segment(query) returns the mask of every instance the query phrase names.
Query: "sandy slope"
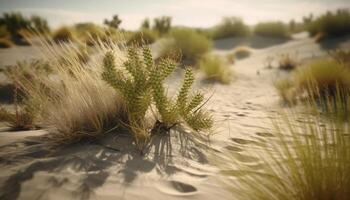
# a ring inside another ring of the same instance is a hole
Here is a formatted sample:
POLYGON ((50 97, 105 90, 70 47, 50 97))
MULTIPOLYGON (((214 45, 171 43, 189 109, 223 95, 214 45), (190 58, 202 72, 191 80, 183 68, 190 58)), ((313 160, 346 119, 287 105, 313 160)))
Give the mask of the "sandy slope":
MULTIPOLYGON (((211 148, 219 156, 223 155, 223 150, 227 148, 238 152, 234 156, 241 162, 246 162, 259 167, 255 158, 244 154, 244 146, 249 145, 259 145, 260 141, 267 140, 271 135, 266 132, 269 127, 270 120, 281 106, 277 95, 272 85, 273 80, 281 74, 277 69, 265 69, 265 58, 287 52, 292 53, 298 52, 300 59, 306 59, 312 57, 325 55, 324 47, 319 46, 310 39, 300 36, 294 40, 257 50, 248 58, 237 61, 233 68, 236 73, 236 79, 231 85, 209 84, 198 81, 197 86, 214 94, 208 106, 213 113, 217 122, 216 133, 210 140, 210 146, 206 147, 206 141, 193 137, 184 130, 175 130, 168 136, 155 137, 150 144, 144 156, 130 147, 131 139, 127 136, 121 135, 117 136, 113 135, 93 143, 86 143, 56 147, 45 138, 46 131, 10 132, 3 130, 0 134, 0 166, 1 170, 0 179, 0 199, 128 199, 209 199, 232 199, 232 197, 219 182, 220 176, 218 169, 209 162, 208 156, 211 148)), ((350 40, 341 38, 340 43, 341 48, 350 48, 350 40)), ((217 45, 216 53, 225 54, 228 50, 217 45)), ((173 76, 169 82, 177 81, 180 76, 173 76)), ((336 44, 336 40, 329 44, 336 44)))

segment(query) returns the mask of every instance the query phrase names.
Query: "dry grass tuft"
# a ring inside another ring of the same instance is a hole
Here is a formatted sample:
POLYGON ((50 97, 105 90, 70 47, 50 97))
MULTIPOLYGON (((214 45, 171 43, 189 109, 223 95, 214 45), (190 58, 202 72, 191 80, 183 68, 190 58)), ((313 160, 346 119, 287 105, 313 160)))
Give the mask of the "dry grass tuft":
MULTIPOLYGON (((27 76, 21 76, 21 72, 14 77, 30 100, 36 101, 40 105, 38 117, 44 127, 51 128, 57 133, 54 135, 57 140, 64 141, 71 141, 86 137, 96 137, 105 133, 119 126, 125 112, 125 106, 123 101, 118 94, 101 79, 102 67, 102 56, 97 56, 90 59, 88 63, 81 62, 79 55, 79 47, 70 42, 58 45, 52 42, 43 39, 38 47, 44 55, 44 61, 48 62, 51 70, 50 74, 44 73, 40 73, 36 70, 28 69, 27 76)), ((109 50, 114 52, 118 62, 123 62, 124 54, 115 43, 108 45, 100 43, 100 46, 97 47, 97 51, 103 54, 109 50)))
POLYGON ((278 62, 279 62, 279 69, 286 70, 293 70, 300 65, 300 64, 296 56, 292 56, 291 54, 284 54, 280 55, 278 62))
POLYGON ((14 46, 14 43, 8 38, 0 38, 0 48, 9 48, 14 46))
POLYGON ((224 59, 216 55, 212 55, 208 54, 204 56, 203 56, 201 60, 199 62, 199 66, 201 70, 204 74, 206 79, 209 80, 217 81, 224 84, 229 84, 232 80, 233 72, 230 68, 229 64, 226 63, 224 59))
POLYGON ((69 27, 64 26, 62 27, 61 27, 54 32, 52 37, 55 42, 57 43, 66 42, 75 41, 76 39, 76 37, 73 29, 69 27))
POLYGON ((239 162, 234 156, 237 152, 228 152, 229 160, 221 161, 219 165, 222 169, 224 175, 232 178, 226 182, 226 186, 236 199, 265 200, 324 200, 328 199, 347 200, 350 194, 350 145, 349 134, 350 130, 347 123, 339 123, 335 121, 326 121, 324 126, 318 126, 321 121, 321 117, 308 117, 306 122, 296 122, 297 117, 294 113, 292 116, 285 117, 281 120, 274 122, 274 128, 271 132, 272 137, 260 147, 247 147, 241 154, 254 157, 259 166, 257 169, 254 165, 239 162))
POLYGON ((235 48, 233 52, 236 58, 239 59, 243 59, 249 57, 251 53, 251 49, 249 47, 245 46, 241 46, 236 48, 235 48))

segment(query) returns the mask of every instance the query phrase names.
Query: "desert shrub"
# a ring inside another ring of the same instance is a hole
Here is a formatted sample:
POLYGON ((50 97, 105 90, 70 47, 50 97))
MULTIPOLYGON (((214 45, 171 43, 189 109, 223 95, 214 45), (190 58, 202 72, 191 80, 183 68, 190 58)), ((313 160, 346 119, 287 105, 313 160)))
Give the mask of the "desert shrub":
POLYGON ((202 94, 197 93, 190 97, 190 89, 194 81, 194 77, 192 72, 189 68, 185 71, 184 80, 182 85, 175 100, 169 98, 163 85, 164 80, 175 70, 176 66, 170 59, 162 60, 158 65, 153 62, 152 56, 149 48, 144 47, 141 55, 136 48, 128 48, 128 57, 121 68, 116 68, 113 54, 110 52, 105 55, 104 62, 104 69, 102 76, 104 80, 121 94, 126 104, 126 109, 128 112, 128 128, 134 136, 139 146, 143 146, 144 142, 148 140, 151 133, 158 132, 164 133, 176 125, 185 122, 188 126, 197 131, 201 130, 208 129, 212 126, 212 119, 202 108, 202 102, 204 98, 202 94), (160 117, 153 125, 148 122, 147 114, 149 113, 152 104, 154 104, 160 117))
POLYGON ((329 52, 329 55, 336 61, 341 64, 346 66, 350 68, 350 50, 342 50, 338 49, 340 50, 334 50, 329 52))
POLYGON ((120 25, 122 22, 119 18, 119 16, 118 15, 114 15, 112 19, 110 20, 105 19, 104 22, 104 24, 112 28, 117 29, 118 29, 120 25))
POLYGON ((228 84, 232 81, 232 77, 233 73, 229 66, 225 61, 224 59, 216 55, 211 55, 207 54, 209 55, 204 56, 200 59, 199 64, 201 70, 204 74, 206 79, 208 80, 212 80, 217 81, 224 84, 228 84))
POLYGON ((295 87, 295 82, 293 82, 293 80, 289 78, 282 78, 284 79, 280 79, 274 82, 274 85, 278 93, 281 97, 283 101, 289 103, 293 103, 295 100, 295 96, 293 88, 295 87))
POLYGON ((147 18, 143 20, 141 24, 141 29, 150 29, 151 27, 149 18, 147 18))
POLYGON ((0 23, 1 25, 5 25, 7 29, 10 33, 12 37, 18 37, 19 35, 19 31, 23 29, 30 29, 31 27, 31 21, 23 16, 21 13, 17 12, 13 12, 9 13, 4 13, 2 17, 0 19, 0 23))
POLYGON ((165 55, 170 53, 173 52, 180 52, 182 55, 182 59, 191 63, 193 63, 197 61, 203 55, 207 52, 208 52, 211 47, 211 41, 209 40, 204 36, 191 29, 173 29, 170 34, 170 40, 161 47, 161 55, 165 55))
POLYGON ((286 70, 292 70, 299 66, 299 62, 297 58, 297 57, 287 53, 288 54, 281 54, 278 59, 279 67, 279 69, 286 70))
POLYGON ((47 20, 39 16, 35 16, 35 15, 30 18, 32 28, 38 32, 41 33, 49 33, 50 31, 50 30, 47 20))
MULTIPOLYGON (((57 141, 73 141, 88 137, 98 137, 119 126, 125 112, 124 107, 124 103, 118 94, 101 79, 102 63, 101 56, 90 60, 88 63, 81 62, 77 53, 79 49, 75 44, 69 43, 62 45, 57 45, 51 41, 42 40, 39 48, 44 57, 44 61, 49 63, 51 71, 49 74, 29 68, 26 76, 19 75, 14 77, 29 99, 36 102, 40 105, 38 118, 43 127, 50 128, 52 135, 57 141)), ((105 45, 101 43, 96 48, 98 55, 102 55, 107 51, 113 49, 119 62, 123 61, 124 54, 119 49, 118 44, 105 45)))
POLYGON ((245 46, 241 46, 236 48, 235 48, 233 52, 233 53, 237 59, 241 59, 246 58, 250 56, 251 52, 250 48, 245 46))
POLYGON ((27 130, 35 128, 35 119, 38 113, 37 110, 38 106, 35 101, 30 100, 25 97, 23 97, 23 93, 17 85, 18 84, 9 84, 9 91, 7 91, 12 98, 13 96, 14 109, 13 113, 10 109, 5 109, 4 107, 0 106, 0 121, 5 122, 14 130, 27 130))
POLYGON ((14 46, 14 44, 10 39, 6 38, 0 38, 0 48, 9 48, 14 46))
POLYGON ((91 46, 95 45, 95 42, 94 41, 100 40, 104 41, 108 39, 104 38, 106 37, 105 30, 101 27, 95 24, 91 23, 81 23, 75 25, 75 29, 78 37, 80 41, 87 44, 87 45, 91 46))
POLYGON ((10 34, 5 25, 0 25, 0 38, 9 38, 10 34))
POLYGON ((308 24, 308 31, 312 37, 320 33, 324 34, 328 37, 335 37, 349 34, 350 32, 350 14, 349 10, 338 10, 335 12, 328 12, 318 17, 308 24))
POLYGON ((258 23, 254 28, 254 33, 255 35, 271 37, 285 38, 289 38, 290 36, 290 32, 289 34, 288 28, 284 23, 280 22, 261 22, 263 23, 258 23))
POLYGON ((350 192, 348 188, 350 188, 350 142, 348 134, 350 130, 348 124, 334 121, 324 122, 325 126, 320 128, 319 123, 323 120, 319 117, 308 117, 306 122, 297 122, 296 116, 288 117, 284 116, 282 120, 277 121, 273 123, 274 127, 272 131, 269 131, 272 137, 267 141, 258 146, 252 147, 245 146, 244 151, 239 153, 232 151, 227 152, 228 158, 220 162, 219 166, 221 166, 223 175, 230 177, 230 179, 224 182, 227 188, 233 195, 235 199, 266 200, 276 199, 277 200, 320 200, 331 199, 344 200, 348 199, 350 192), (257 164, 238 162, 236 154, 243 156, 253 157, 257 164))
POLYGON ((232 17, 225 17, 227 18, 223 18, 222 22, 214 28, 212 37, 214 38, 212 39, 218 39, 232 37, 246 36, 250 34, 250 31, 248 26, 244 24, 244 23, 240 18, 232 17))
POLYGON ((73 29, 65 26, 62 27, 58 28, 53 34, 53 39, 56 43, 67 42, 76 40, 76 37, 73 29))
POLYGON ((339 63, 333 60, 318 60, 313 62, 312 62, 306 66, 302 67, 297 71, 296 75, 296 79, 299 89, 307 93, 310 98, 318 98, 330 96, 336 96, 338 92, 345 93, 342 95, 348 95, 350 91, 350 69, 339 63))
POLYGON ((278 90, 282 98, 287 100, 290 102, 302 101, 306 103, 306 105, 312 105, 315 109, 320 110, 328 116, 333 116, 333 114, 340 118, 348 118, 350 115, 350 69, 341 63, 340 63, 335 60, 316 60, 308 64, 299 68, 292 76, 290 80, 286 83, 275 84, 276 89, 278 90))
POLYGON ((151 44, 155 42, 158 36, 157 37, 157 32, 154 31, 149 29, 143 29, 140 31, 138 31, 134 33, 128 41, 128 45, 135 44, 133 45, 139 46, 143 44, 151 44))
POLYGON ((169 32, 171 28, 171 17, 167 16, 163 16, 161 17, 155 18, 154 21, 153 29, 157 31, 160 35, 163 35, 169 32))

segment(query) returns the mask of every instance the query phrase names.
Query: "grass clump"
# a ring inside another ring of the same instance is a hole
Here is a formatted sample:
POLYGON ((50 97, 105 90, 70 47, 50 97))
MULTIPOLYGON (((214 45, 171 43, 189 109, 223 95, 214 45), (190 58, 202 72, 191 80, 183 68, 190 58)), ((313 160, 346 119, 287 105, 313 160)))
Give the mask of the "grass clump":
POLYGON ((347 95, 350 91, 350 69, 341 64, 334 60, 318 60, 311 63, 306 66, 299 69, 296 74, 296 80, 298 84, 299 89, 307 93, 310 98, 318 98, 330 96, 336 96, 339 91, 343 95, 347 95))
POLYGON ((251 52, 250 48, 245 46, 241 46, 236 48, 235 48, 233 52, 234 56, 238 59, 242 59, 246 58, 250 56, 251 52))
POLYGON ((267 37, 289 38, 290 38, 290 34, 287 25, 281 22, 260 22, 262 23, 258 23, 254 28, 254 34, 257 35, 267 37))
POLYGON ((295 101, 295 96, 293 88, 294 88, 295 84, 292 79, 287 78, 283 78, 285 79, 281 79, 274 82, 274 85, 278 93, 281 97, 284 102, 291 103, 295 101))
POLYGON ((138 31, 132 34, 131 38, 128 41, 128 45, 133 45, 140 46, 144 44, 146 45, 154 43, 158 37, 158 33, 150 29, 143 29, 140 31, 138 31))
POLYGON ((77 40, 73 29, 69 27, 65 26, 58 28, 53 34, 53 40, 57 43, 73 41, 77 40))
POLYGON ((121 94, 126 104, 126 108, 128 112, 128 119, 127 126, 133 134, 139 146, 142 146, 148 140, 152 133, 157 132, 166 132, 177 124, 184 123, 193 129, 197 131, 209 129, 212 125, 212 119, 202 108, 203 95, 199 93, 190 96, 189 92, 194 80, 193 72, 189 69, 186 70, 182 86, 179 91, 175 100, 168 97, 163 84, 164 80, 175 70, 176 66, 172 61, 168 59, 162 60, 159 64, 155 64, 149 48, 143 47, 142 54, 135 48, 128 48, 128 57, 120 69, 116 68, 113 56, 111 52, 106 54, 104 60, 104 69, 102 76, 104 80, 121 94), (147 116, 152 105, 156 107, 159 117, 153 125, 147 122, 149 118, 147 116))
POLYGON ((14 43, 8 38, 0 38, 0 48, 9 48, 14 46, 14 43))
POLYGON ((313 105, 317 110, 322 109, 321 111, 331 115, 336 114, 336 116, 343 118, 343 117, 347 118, 350 114, 350 70, 348 66, 343 64, 343 63, 333 59, 322 59, 320 60, 316 60, 306 65, 299 68, 286 83, 275 84, 276 89, 278 90, 282 98, 293 102, 300 101, 305 102, 310 105, 313 105))
POLYGON ((97 25, 93 23, 78 23, 80 24, 76 24, 74 28, 78 37, 80 41, 88 45, 88 46, 92 46, 95 45, 95 41, 100 40, 105 41, 107 40, 104 28, 97 25))
POLYGON ((273 137, 268 141, 262 144, 260 148, 254 147, 246 148, 242 154, 246 155, 253 156, 258 164, 259 168, 253 167, 257 165, 241 163, 235 158, 236 152, 228 152, 229 158, 226 163, 221 165, 223 169, 223 174, 232 178, 226 184, 228 189, 236 199, 266 200, 270 200, 274 199, 279 200, 324 200, 328 199, 347 200, 350 194, 350 153, 349 126, 345 123, 339 123, 334 121, 326 122, 325 126, 320 127, 321 117, 308 117, 308 122, 295 122, 293 117, 285 117, 280 121, 274 122, 274 129, 270 132, 273 137), (231 167, 228 163, 234 163, 231 167))
POLYGON ((248 26, 244 24, 244 23, 240 18, 234 17, 225 17, 227 18, 223 18, 220 24, 215 27, 214 26, 213 32, 213 36, 212 34, 213 39, 219 39, 231 37, 236 37, 247 36, 250 34, 250 30, 248 26))
MULTIPOLYGON (((100 136, 119 126, 123 118, 125 112, 124 108, 125 106, 121 97, 101 79, 102 66, 100 57, 93 58, 87 63, 81 62, 79 55, 79 49, 74 43, 66 43, 58 45, 53 42, 42 39, 38 45, 39 48, 44 57, 44 61, 49 63, 50 69, 50 73, 43 71, 34 70, 32 67, 28 67, 27 75, 23 76, 20 75, 14 76, 15 80, 23 90, 28 99, 38 103, 38 120, 43 127, 49 128, 55 140, 63 142, 69 142, 79 140, 83 138, 92 138, 100 136)), ((100 55, 113 49, 118 59, 118 63, 122 61, 124 57, 117 44, 108 46, 102 44, 96 46, 96 50, 100 55)))
POLYGON ((350 33, 350 14, 349 10, 338 10, 334 12, 328 12, 318 17, 311 22, 309 24, 307 29, 311 36, 314 36, 320 33, 325 34, 327 38, 328 37, 336 37, 346 35, 350 33))
POLYGON ((209 80, 217 81, 224 84, 229 84, 232 80, 233 73, 229 66, 223 59, 216 55, 211 55, 207 54, 206 56, 202 57, 200 61, 199 62, 199 66, 201 70, 204 74, 206 79, 209 80))
POLYGON ((298 60, 296 56, 292 56, 291 54, 282 54, 281 56, 280 54, 278 61, 279 65, 279 69, 284 70, 294 70, 297 66, 298 68, 299 64, 298 60))
POLYGON ((161 51, 161 55, 166 55, 174 52, 178 52, 182 54, 182 60, 187 61, 192 64, 196 62, 199 58, 210 50, 212 44, 210 40, 208 40, 205 36, 200 34, 194 30, 190 29, 182 28, 180 29, 173 29, 170 33, 170 35, 169 42, 165 43, 162 47, 161 51))

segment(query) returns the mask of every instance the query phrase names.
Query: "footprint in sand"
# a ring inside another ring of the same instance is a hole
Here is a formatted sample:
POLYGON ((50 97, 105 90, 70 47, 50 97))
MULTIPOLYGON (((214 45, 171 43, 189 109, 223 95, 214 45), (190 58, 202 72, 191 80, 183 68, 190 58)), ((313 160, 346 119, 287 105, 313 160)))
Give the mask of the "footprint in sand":
POLYGON ((158 184, 157 189, 164 193, 171 195, 178 196, 188 196, 195 195, 198 191, 195 187, 189 184, 178 181, 163 181, 158 184))
POLYGON ((270 133, 266 132, 256 132, 255 134, 262 137, 274 137, 274 135, 270 133))
POLYGON ((245 139, 235 138, 231 138, 232 141, 239 144, 244 145, 249 144, 253 144, 257 142, 254 141, 245 139))
POLYGON ((237 152, 241 152, 244 150, 238 147, 234 146, 229 145, 231 146, 228 146, 224 147, 228 150, 237 152))

